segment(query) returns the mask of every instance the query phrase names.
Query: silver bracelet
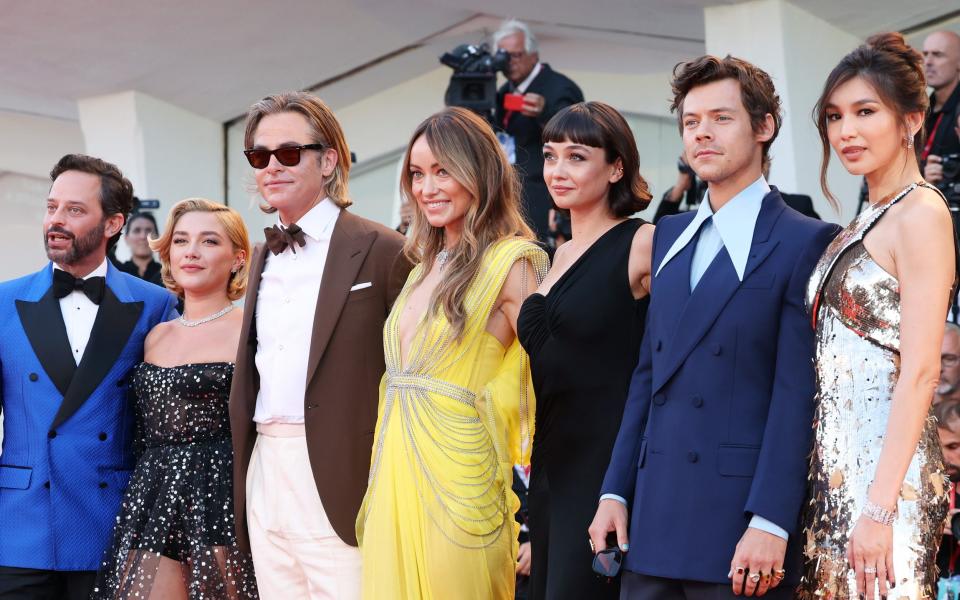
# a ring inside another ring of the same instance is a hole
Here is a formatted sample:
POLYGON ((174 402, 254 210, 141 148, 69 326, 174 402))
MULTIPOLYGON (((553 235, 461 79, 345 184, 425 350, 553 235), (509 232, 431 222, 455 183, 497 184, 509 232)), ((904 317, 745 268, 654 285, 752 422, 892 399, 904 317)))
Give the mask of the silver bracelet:
POLYGON ((867 499, 862 514, 874 521, 886 526, 892 526, 896 519, 897 514, 896 509, 892 510, 888 510, 868 500, 867 499))

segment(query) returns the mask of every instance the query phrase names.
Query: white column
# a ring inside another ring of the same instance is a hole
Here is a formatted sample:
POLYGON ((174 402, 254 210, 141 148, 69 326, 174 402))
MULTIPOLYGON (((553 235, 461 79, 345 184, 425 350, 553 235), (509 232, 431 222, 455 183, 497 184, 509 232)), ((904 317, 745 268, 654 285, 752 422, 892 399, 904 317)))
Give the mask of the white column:
POLYGON ((87 153, 116 164, 133 184, 135 194, 141 198, 159 199, 161 204, 156 216, 161 227, 171 206, 180 200, 190 197, 202 197, 221 203, 225 201, 223 179, 223 131, 222 124, 136 91, 126 92, 82 99, 77 102, 87 153))
POLYGON ((841 204, 841 214, 837 214, 828 204, 820 189, 821 144, 811 113, 829 73, 842 57, 862 42, 858 38, 783 0, 756 0, 728 6, 705 7, 706 50, 710 54, 721 56, 729 54, 756 64, 771 75, 783 104, 783 126, 771 150, 772 163, 770 182, 786 192, 808 194, 813 198, 816 210, 826 220, 847 224, 856 211, 860 180, 848 174, 833 155, 828 175, 830 189, 841 204))

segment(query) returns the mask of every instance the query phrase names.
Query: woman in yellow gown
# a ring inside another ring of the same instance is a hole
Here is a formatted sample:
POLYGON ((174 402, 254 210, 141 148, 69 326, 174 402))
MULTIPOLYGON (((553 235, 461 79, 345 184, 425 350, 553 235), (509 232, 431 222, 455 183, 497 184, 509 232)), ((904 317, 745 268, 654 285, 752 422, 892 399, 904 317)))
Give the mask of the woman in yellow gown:
POLYGON ((412 271, 386 323, 384 333, 386 373, 383 379, 368 489, 358 517, 357 530, 363 561, 363 597, 367 599, 513 599, 518 526, 513 516, 520 504, 511 489, 513 464, 528 462, 534 404, 527 358, 515 337, 517 313, 527 293, 534 291, 548 266, 546 254, 532 242, 533 234, 520 215, 517 179, 489 126, 472 112, 450 107, 426 120, 416 130, 407 149, 401 181, 405 198, 417 206, 406 252, 418 266, 412 271))

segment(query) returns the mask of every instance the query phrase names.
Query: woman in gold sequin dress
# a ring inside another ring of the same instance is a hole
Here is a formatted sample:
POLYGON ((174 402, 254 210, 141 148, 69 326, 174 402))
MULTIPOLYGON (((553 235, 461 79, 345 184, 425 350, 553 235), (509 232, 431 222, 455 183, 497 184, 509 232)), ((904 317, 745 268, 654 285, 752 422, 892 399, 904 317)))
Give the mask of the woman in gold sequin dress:
POLYGON ((527 358, 516 339, 516 318, 525 295, 535 290, 547 268, 547 256, 532 241, 532 233, 520 215, 516 177, 489 126, 470 111, 452 107, 427 119, 416 130, 407 149, 401 180, 403 193, 416 207, 407 252, 416 265, 391 312, 384 329, 385 368, 368 489, 356 524, 363 562, 362 596, 367 599, 513 599, 518 526, 513 516, 520 503, 511 490, 513 464, 527 463, 534 405, 527 358))
POLYGON ((946 488, 935 424, 928 415, 939 372, 939 353, 945 316, 956 281, 956 247, 949 211, 940 193, 922 180, 916 150, 923 147, 922 123, 927 106, 922 59, 897 33, 876 35, 843 59, 829 76, 817 107, 817 123, 824 146, 823 175, 831 146, 850 173, 867 178, 871 203, 830 245, 813 273, 808 290, 808 301, 817 337, 817 401, 814 450, 811 461, 811 495, 805 516, 807 566, 799 597, 806 599, 889 598, 936 598, 936 553, 946 512, 946 488))

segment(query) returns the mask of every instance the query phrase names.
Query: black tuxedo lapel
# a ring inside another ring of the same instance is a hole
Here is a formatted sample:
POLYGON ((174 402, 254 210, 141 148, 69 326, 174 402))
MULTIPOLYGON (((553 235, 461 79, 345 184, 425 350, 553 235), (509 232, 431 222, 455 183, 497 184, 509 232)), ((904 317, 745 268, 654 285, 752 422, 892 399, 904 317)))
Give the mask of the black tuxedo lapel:
POLYGON ((16 300, 17 309, 21 323, 33 349, 44 370, 61 394, 65 396, 77 367, 76 363, 71 353, 70 346, 58 299, 54 295, 51 288, 36 302, 16 300))
POLYGON ((105 290, 84 354, 51 426, 56 428, 72 416, 95 390, 115 363, 137 323, 143 310, 143 301, 123 303, 117 298, 108 285, 105 290))

